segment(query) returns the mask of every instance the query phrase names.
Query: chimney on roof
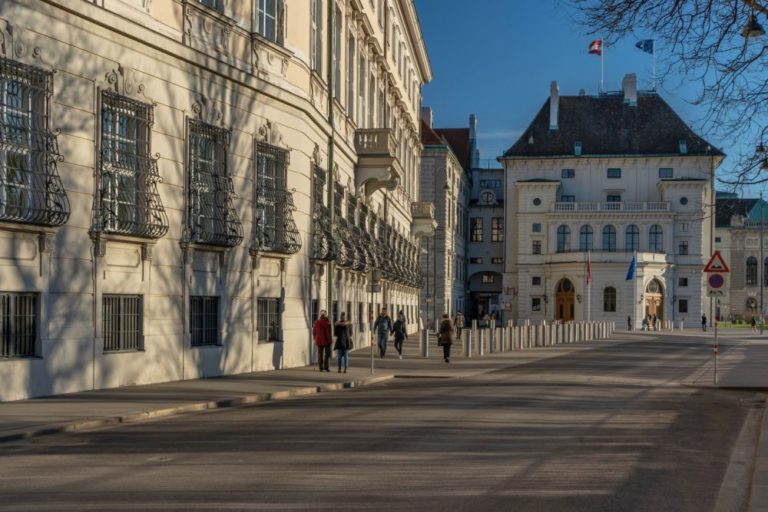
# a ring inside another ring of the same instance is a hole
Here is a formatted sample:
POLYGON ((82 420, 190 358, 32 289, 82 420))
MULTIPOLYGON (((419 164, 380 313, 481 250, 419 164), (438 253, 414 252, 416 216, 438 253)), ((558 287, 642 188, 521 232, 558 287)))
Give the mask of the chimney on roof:
POLYGON ((479 167, 479 151, 477 147, 477 117, 474 113, 469 116, 469 142, 471 150, 470 163, 471 168, 475 169, 479 167))
POLYGON ((624 95, 624 103, 632 107, 637 106, 638 97, 637 86, 637 78, 636 74, 632 73, 625 76, 622 82, 622 87, 624 95))
POLYGON ((549 128, 552 132, 558 130, 559 106, 559 87, 557 81, 552 81, 550 87, 550 119, 549 128))
POLYGON ((421 118, 431 129, 433 126, 433 115, 431 107, 423 106, 421 109, 421 118))

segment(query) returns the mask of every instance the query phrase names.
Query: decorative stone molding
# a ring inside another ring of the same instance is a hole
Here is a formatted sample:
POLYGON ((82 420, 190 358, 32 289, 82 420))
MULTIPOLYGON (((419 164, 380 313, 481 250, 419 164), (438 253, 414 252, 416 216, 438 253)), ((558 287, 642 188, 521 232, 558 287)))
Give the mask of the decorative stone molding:
POLYGON ((311 160, 313 164, 314 165, 318 167, 322 166, 322 156, 320 152, 320 148, 318 144, 316 143, 315 143, 312 155, 311 160))
POLYGON ((146 89, 144 84, 139 82, 134 71, 126 68, 122 64, 118 63, 116 68, 105 74, 103 87, 120 95, 132 98, 137 100, 154 104, 152 100, 146 96, 146 89))
POLYGON ((53 243, 53 233, 40 233, 38 236, 38 248, 40 253, 47 253, 51 252, 52 247, 53 243))
POLYGON ((48 64, 43 58, 41 48, 36 46, 33 47, 27 43, 24 31, 15 26, 9 21, 0 17, 0 56, 10 59, 22 61, 28 60, 35 65, 43 68, 47 71, 55 71, 52 65, 48 64))
POLYGON ((213 50, 225 56, 230 56, 230 37, 235 25, 234 20, 205 7, 195 0, 183 0, 184 9, 183 18, 183 40, 186 45, 205 52, 213 50))
POLYGON ((198 95, 191 107, 192 112, 195 118, 206 123, 218 126, 224 126, 224 115, 222 111, 216 107, 216 102, 202 95, 198 95))
POLYGON ((264 142, 279 147, 285 147, 284 139, 277 125, 272 123, 270 120, 266 120, 259 129, 257 140, 260 142, 264 142))

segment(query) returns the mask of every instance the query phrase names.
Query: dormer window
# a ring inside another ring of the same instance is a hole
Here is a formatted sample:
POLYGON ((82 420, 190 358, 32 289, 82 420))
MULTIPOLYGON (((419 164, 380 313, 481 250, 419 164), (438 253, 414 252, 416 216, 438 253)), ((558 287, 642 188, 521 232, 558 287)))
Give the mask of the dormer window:
POLYGON ((577 156, 581 156, 582 154, 582 142, 580 141, 575 141, 574 144, 574 155, 577 156))
POLYGON ((682 156, 683 155, 687 154, 687 142, 685 139, 681 139, 678 141, 679 147, 679 152, 682 156))

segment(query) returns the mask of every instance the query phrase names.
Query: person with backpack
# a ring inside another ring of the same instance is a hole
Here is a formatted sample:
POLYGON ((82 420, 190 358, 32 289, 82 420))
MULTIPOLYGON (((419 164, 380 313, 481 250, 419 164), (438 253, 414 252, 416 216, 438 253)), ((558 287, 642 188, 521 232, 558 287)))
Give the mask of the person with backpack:
POLYGON ((321 310, 319 318, 313 323, 313 336, 315 344, 318 349, 318 362, 320 371, 329 371, 329 364, 332 340, 331 331, 331 324, 328 318, 326 310, 321 310))
POLYGON ((346 373, 349 365, 349 351, 353 348, 352 333, 352 323, 346 319, 346 312, 341 312, 339 321, 335 324, 334 331, 334 335, 336 339, 333 349, 337 351, 338 373, 342 373, 342 363, 344 373, 346 373))
POLYGON ((398 317, 393 326, 394 339, 395 347, 399 355, 399 359, 403 359, 402 351, 403 343, 406 338, 406 332, 405 321, 399 317, 398 317))
POLYGON ((450 352, 454 331, 452 323, 448 314, 447 313, 443 315, 439 328, 438 344, 442 346, 443 348, 444 359, 446 363, 450 363, 450 352))
POLYGON ((391 319, 387 313, 387 307, 381 308, 380 315, 379 315, 373 325, 373 330, 376 335, 377 343, 380 353, 382 360, 385 356, 389 336, 393 329, 393 324, 391 319))

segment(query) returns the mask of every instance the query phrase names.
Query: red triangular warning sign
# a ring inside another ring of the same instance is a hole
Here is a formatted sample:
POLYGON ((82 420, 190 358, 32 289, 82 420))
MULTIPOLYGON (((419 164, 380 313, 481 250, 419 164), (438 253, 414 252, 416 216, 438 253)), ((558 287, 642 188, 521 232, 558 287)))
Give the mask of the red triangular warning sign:
POLYGON ((703 272, 708 273, 729 273, 730 269, 729 268, 722 257, 719 251, 715 251, 703 270, 703 272))

